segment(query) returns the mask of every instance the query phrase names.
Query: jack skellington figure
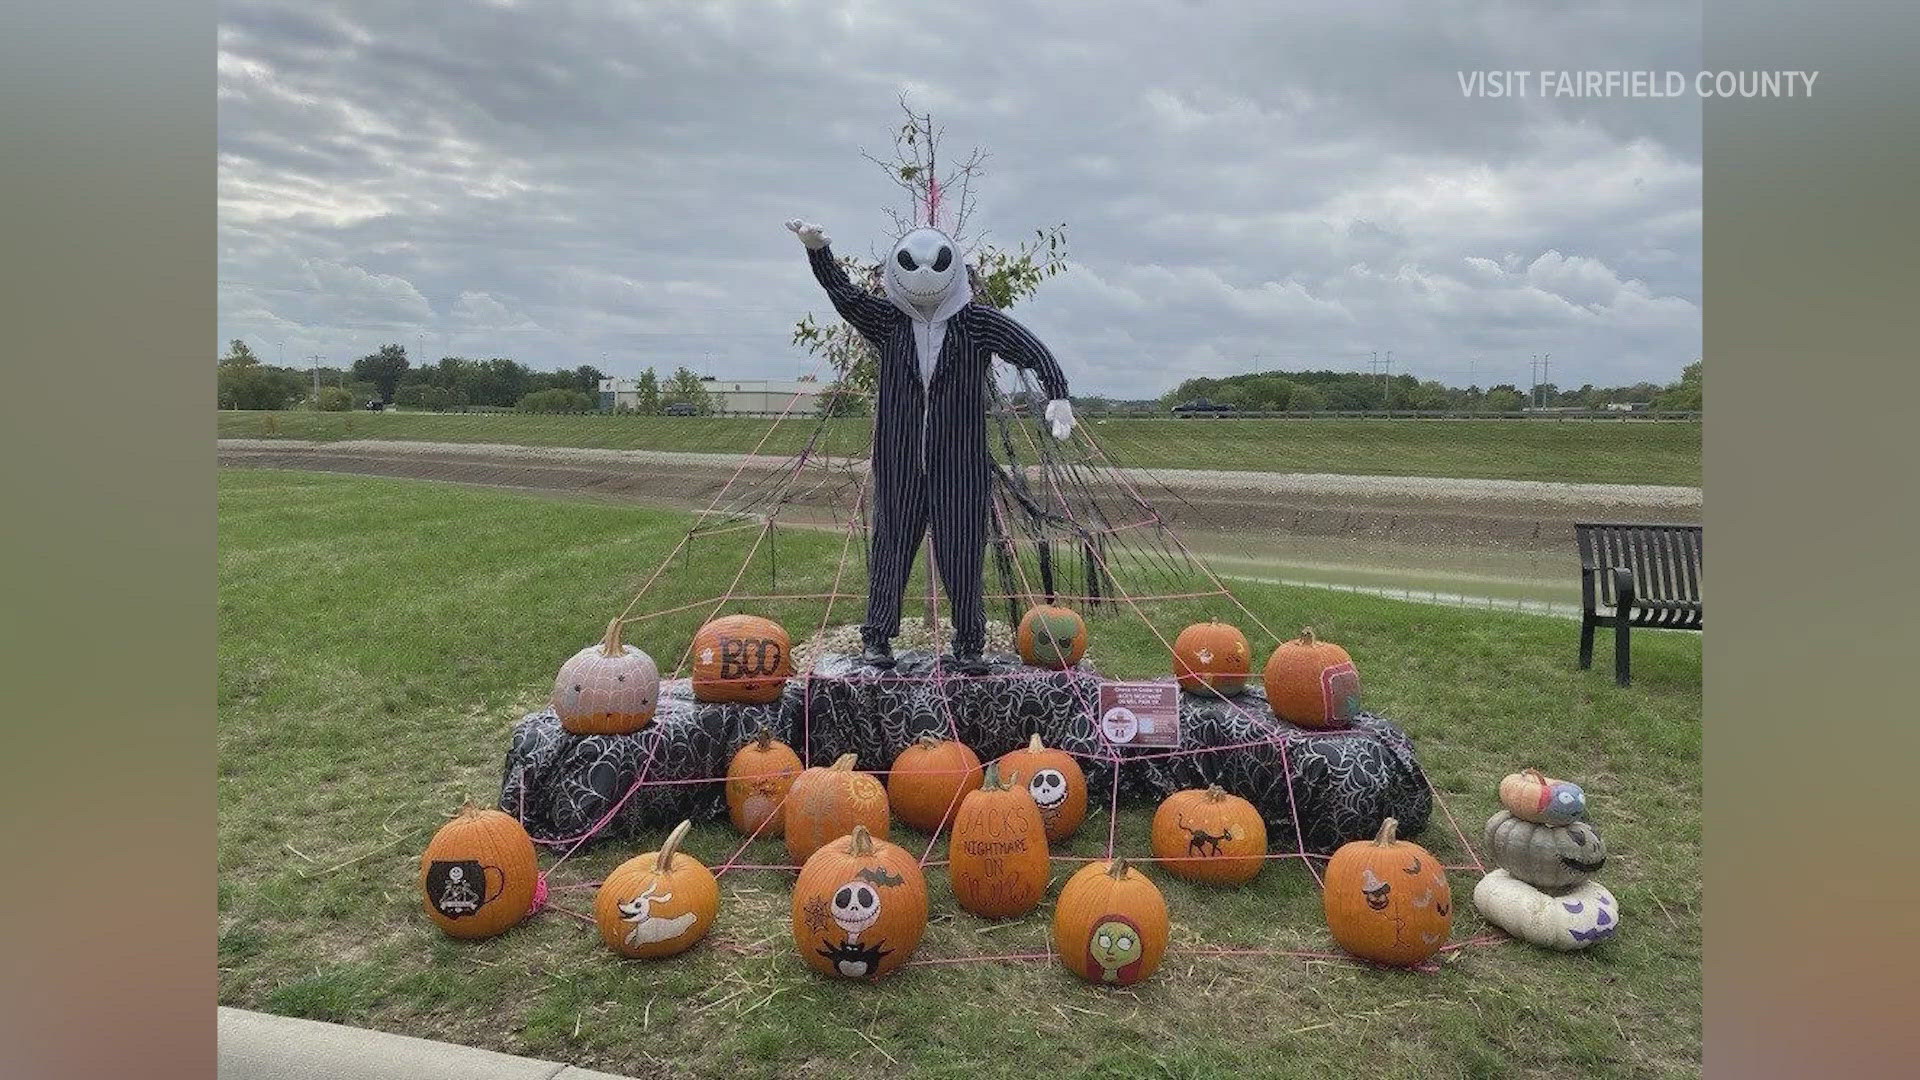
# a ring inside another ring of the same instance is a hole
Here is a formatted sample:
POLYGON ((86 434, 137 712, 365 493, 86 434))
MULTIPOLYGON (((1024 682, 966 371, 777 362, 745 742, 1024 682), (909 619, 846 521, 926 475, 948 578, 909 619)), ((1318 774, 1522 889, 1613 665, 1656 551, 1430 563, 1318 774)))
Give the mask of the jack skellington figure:
POLYGON ((984 674, 985 622, 982 573, 990 507, 991 464, 986 441, 987 386, 993 356, 1033 372, 1050 399, 1044 413, 1054 439, 1066 440, 1074 424, 1065 376, 1047 348, 1015 320, 986 305, 973 302, 967 268, 956 243, 937 227, 919 226, 898 239, 882 267, 883 299, 853 285, 836 261, 820 226, 794 220, 786 223, 807 249, 812 270, 839 314, 869 342, 878 356, 878 396, 871 463, 874 488, 863 662, 882 668, 894 665, 889 641, 899 632, 903 592, 922 539, 931 523, 934 560, 954 620, 953 655, 944 662, 964 674, 984 674))

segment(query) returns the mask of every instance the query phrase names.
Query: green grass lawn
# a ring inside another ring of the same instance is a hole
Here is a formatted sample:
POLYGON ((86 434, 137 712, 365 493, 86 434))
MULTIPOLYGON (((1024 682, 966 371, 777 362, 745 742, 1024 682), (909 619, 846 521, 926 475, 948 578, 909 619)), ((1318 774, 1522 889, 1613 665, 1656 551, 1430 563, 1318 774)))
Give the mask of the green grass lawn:
MULTIPOLYGON (((1304 419, 1181 420, 1165 419, 1092 419, 1088 427, 1121 464, 1143 467, 1690 485, 1699 485, 1701 432, 1698 422, 1644 422, 1304 419)), ((217 425, 220 437, 280 437, 322 440, 361 438, 483 442, 536 446, 746 453, 764 441, 763 452, 784 455, 799 451, 814 429, 812 417, 795 417, 776 425, 771 418, 688 418, 653 416, 392 413, 220 412, 217 425)), ((824 449, 863 457, 871 437, 868 419, 832 421, 824 449)))
MULTIPOLYGON (((1624 909, 1623 935, 1587 954, 1557 955, 1514 943, 1456 951, 1438 974, 1385 971, 1343 962, 1198 955, 1196 948, 1331 950, 1312 877, 1292 861, 1277 861, 1238 891, 1194 886, 1153 871, 1174 913, 1173 949, 1159 974, 1129 992, 1101 992, 1048 963, 914 965, 876 986, 827 983, 795 957, 786 924, 790 874, 736 871, 723 877, 720 919, 706 942, 670 961, 618 960, 583 923, 549 912, 492 941, 447 940, 421 914, 413 877, 427 837, 464 796, 494 796, 511 724, 543 700, 559 662, 596 636, 687 527, 684 514, 408 481, 282 471, 222 470, 219 481, 219 960, 222 1003, 448 1039, 646 1076, 1352 1076, 1697 1075, 1701 1051, 1700 636, 1636 634, 1634 687, 1613 687, 1604 644, 1594 672, 1574 669, 1575 623, 1552 618, 1475 612, 1317 590, 1245 585, 1239 595, 1271 626, 1311 625, 1351 650, 1366 676, 1368 706, 1403 723, 1447 803, 1476 840, 1502 774, 1530 764, 1583 783, 1612 857, 1602 877, 1624 909)), ((1023 919, 992 925, 956 909, 942 870, 928 873, 934 916, 917 958, 1044 950, 1051 904, 1023 919)), ((721 593, 738 555, 712 536, 657 586, 648 610, 721 593)), ((1157 675, 1166 665, 1149 632, 1123 615, 1092 619, 1094 651, 1110 674, 1157 675)), ((591 881, 661 837, 591 846, 552 875, 559 904, 588 911, 591 881)), ((839 538, 798 532, 781 535, 781 588, 806 592, 829 583, 839 538)), ((699 616, 634 627, 629 638, 671 665, 699 616)), ((738 844, 724 823, 697 826, 685 849, 714 865, 738 844)), ((1468 899, 1475 874, 1454 873, 1456 940, 1485 932, 1468 899)), ((1119 850, 1144 852, 1149 806, 1125 806, 1118 822, 1119 850)), ((1464 858, 1439 812, 1421 841, 1452 863, 1464 858)), ((821 620, 820 607, 797 604, 774 611, 799 639, 821 620)), ((1067 851, 1097 854, 1109 824, 1099 808, 1067 851)), ((1169 637, 1201 608, 1167 603, 1152 613, 1169 637)), ((752 862, 785 862, 778 842, 759 843, 752 862)))

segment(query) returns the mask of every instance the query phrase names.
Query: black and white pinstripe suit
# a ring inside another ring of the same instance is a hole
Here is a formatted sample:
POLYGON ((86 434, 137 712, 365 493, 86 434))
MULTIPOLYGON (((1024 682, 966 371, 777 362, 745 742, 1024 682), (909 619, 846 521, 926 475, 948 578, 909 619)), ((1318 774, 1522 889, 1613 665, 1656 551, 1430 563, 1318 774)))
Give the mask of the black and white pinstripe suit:
POLYGON ((1067 398, 1066 377, 1046 347, 1017 322, 993 308, 969 302, 950 318, 929 386, 923 388, 911 319, 887 300, 852 285, 826 245, 808 252, 813 272, 837 310, 875 349, 878 356, 878 396, 872 454, 873 512, 869 552, 868 609, 862 635, 870 642, 890 640, 900 628, 902 595, 924 533, 931 521, 935 562, 953 614, 953 651, 962 656, 978 653, 984 645, 983 564, 991 478, 985 419, 989 368, 993 356, 1033 372, 1050 399, 1067 398))

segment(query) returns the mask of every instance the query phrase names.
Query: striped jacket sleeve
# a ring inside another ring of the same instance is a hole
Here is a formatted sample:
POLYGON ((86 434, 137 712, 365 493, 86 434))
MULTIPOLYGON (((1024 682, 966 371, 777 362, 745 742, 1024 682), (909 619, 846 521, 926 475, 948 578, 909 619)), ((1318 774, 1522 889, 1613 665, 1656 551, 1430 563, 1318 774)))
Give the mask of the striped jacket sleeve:
POLYGON ((1067 381, 1063 372, 1048 349, 1021 324, 997 310, 981 307, 979 311, 978 333, 982 342, 1002 359, 1016 366, 1033 372, 1050 399, 1063 399, 1068 397, 1067 381))
POLYGON ((827 293, 837 312, 860 333, 879 347, 890 331, 895 311, 889 302, 854 285, 838 263, 829 244, 808 252, 808 258, 816 280, 827 293))

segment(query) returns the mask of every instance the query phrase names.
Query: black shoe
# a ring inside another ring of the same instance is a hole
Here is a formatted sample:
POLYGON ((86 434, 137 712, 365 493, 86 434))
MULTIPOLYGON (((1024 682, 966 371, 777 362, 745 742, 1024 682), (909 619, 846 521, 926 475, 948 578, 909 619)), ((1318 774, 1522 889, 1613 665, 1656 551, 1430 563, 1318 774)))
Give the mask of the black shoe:
POLYGON ((977 651, 957 652, 942 657, 941 663, 943 667, 963 675, 972 676, 987 675, 991 669, 988 663, 977 651))
POLYGON ((890 669, 895 666, 896 660, 887 641, 868 641, 859 659, 863 665, 883 669, 890 669))

